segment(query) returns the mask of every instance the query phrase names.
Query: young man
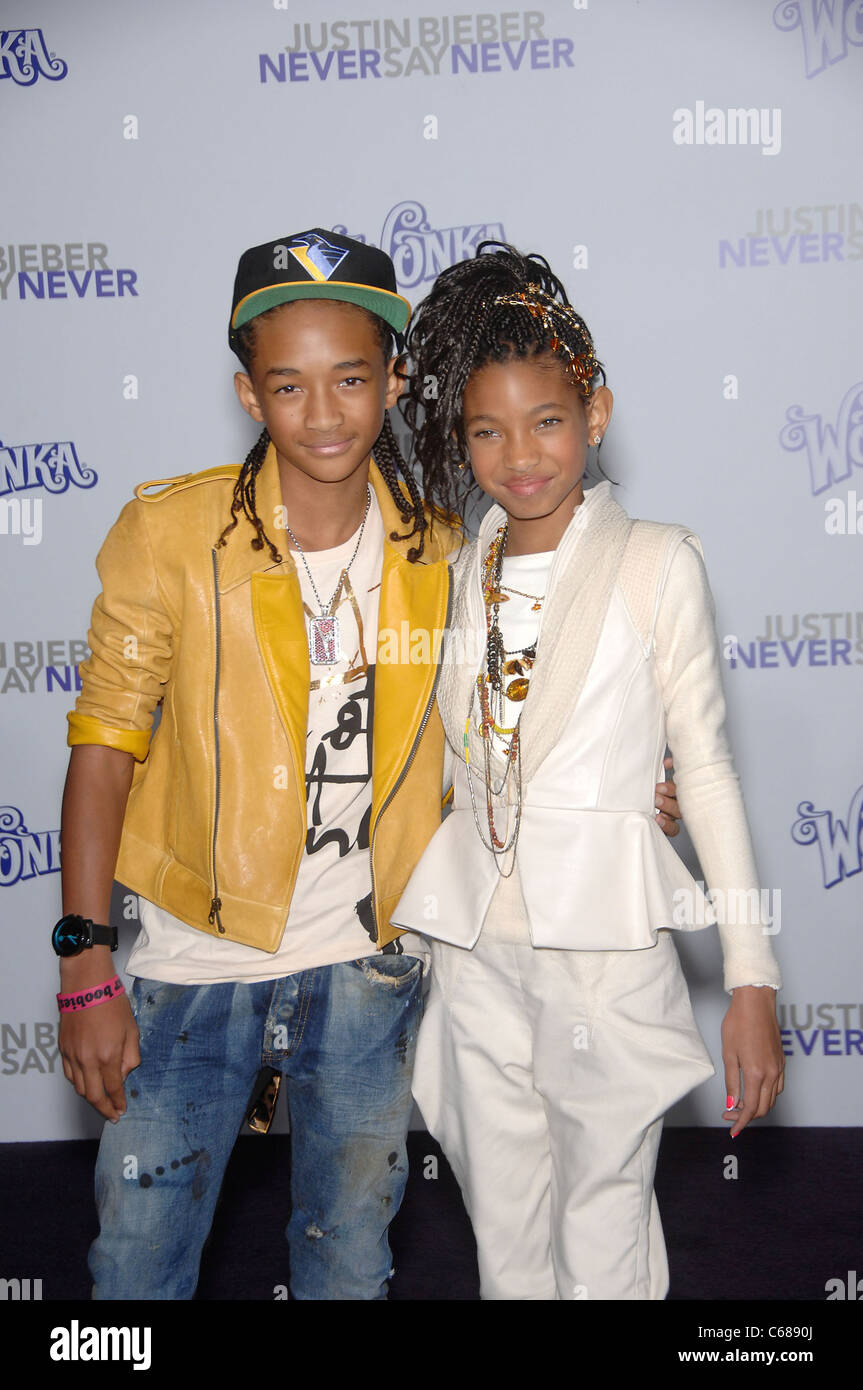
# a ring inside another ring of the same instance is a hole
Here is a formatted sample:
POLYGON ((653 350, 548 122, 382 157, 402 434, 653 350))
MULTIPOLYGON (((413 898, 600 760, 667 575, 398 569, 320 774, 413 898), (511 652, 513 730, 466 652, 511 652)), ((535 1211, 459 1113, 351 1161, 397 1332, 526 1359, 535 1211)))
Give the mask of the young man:
POLYGON ((444 739, 434 702, 439 634, 447 624, 452 530, 430 516, 402 462, 386 414, 400 391, 393 349, 409 318, 388 256, 347 238, 316 229, 248 250, 240 260, 229 337, 245 369, 234 378, 240 402, 266 429, 243 465, 173 478, 154 496, 143 483, 111 531, 97 560, 104 591, 95 603, 81 694, 69 719, 72 750, 62 820, 64 912, 53 938, 61 960, 61 1047, 66 1077, 107 1118, 95 1178, 102 1230, 90 1253, 95 1298, 191 1299, 226 1163, 261 1068, 268 1065, 286 1079, 292 1133, 291 1292, 296 1299, 384 1299, 391 1269, 387 1229, 404 1193, 412 1061, 421 1005, 422 945, 392 929, 389 916, 439 820, 444 739), (127 966, 135 981, 127 998, 110 965, 109 891, 115 875, 139 895, 142 929, 127 966))
MULTIPOLYGON (((438 522, 431 531, 417 491, 397 482, 398 453, 385 414, 399 394, 390 334, 401 334, 409 315, 388 256, 318 228, 247 252, 239 263, 230 338, 244 365, 235 382, 242 405, 267 431, 242 468, 217 468, 175 479, 153 497, 141 486, 110 533, 98 558, 103 591, 95 605, 82 691, 69 722, 72 753, 62 816, 64 911, 107 924, 113 872, 141 897, 142 932, 129 960, 133 992, 63 1013, 60 1041, 66 1075, 108 1120, 96 1172, 102 1230, 90 1256, 97 1298, 191 1298, 226 1162, 261 1068, 269 1064, 287 1079, 292 1128, 291 1289, 297 1299, 384 1299, 391 1265, 386 1230, 404 1191, 412 1055, 420 1011, 421 959, 396 941, 388 916, 440 816, 443 736, 434 706, 434 643, 376 668, 377 629, 439 631, 447 624, 449 531, 438 522), (151 738, 153 712, 161 702, 161 722, 151 738)), ((112 978, 109 945, 97 944, 62 958, 63 992, 84 997, 112 978)), ((56 934, 77 945, 74 921, 56 934)))

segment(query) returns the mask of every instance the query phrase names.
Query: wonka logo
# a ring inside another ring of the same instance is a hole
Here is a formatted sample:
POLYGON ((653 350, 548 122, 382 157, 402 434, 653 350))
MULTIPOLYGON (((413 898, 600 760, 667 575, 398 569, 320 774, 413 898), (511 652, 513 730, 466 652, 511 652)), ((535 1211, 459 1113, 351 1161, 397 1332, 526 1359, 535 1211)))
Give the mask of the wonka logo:
POLYGON ((852 795, 846 822, 834 816, 831 811, 816 811, 812 802, 801 802, 797 808, 799 819, 792 824, 791 833, 795 842, 802 845, 818 844, 821 858, 824 887, 828 888, 860 872, 863 867, 863 784, 852 795))
POLYGON ((852 386, 847 392, 840 405, 835 426, 823 421, 820 415, 806 415, 802 406, 794 405, 786 410, 787 423, 779 433, 779 442, 788 451, 806 450, 809 463, 811 490, 814 496, 850 477, 853 466, 863 467, 863 380, 852 386))
POLYGON ((0 807, 0 887, 10 886, 22 880, 57 872, 60 868, 60 829, 31 833, 23 822, 23 813, 16 807, 8 805, 0 807))
POLYGON ((73 441, 3 446, 0 440, 0 496, 42 486, 52 493, 66 492, 70 484, 86 489, 94 486, 98 479, 96 472, 80 462, 73 441))
POLYGON ((772 13, 775 27, 787 31, 800 28, 804 49, 805 75, 810 79, 848 56, 849 46, 863 46, 863 0, 783 0, 772 13))
MULTIPOLYGON (((503 224, 476 224, 437 229, 431 226, 426 210, 418 201, 406 200, 394 206, 385 218, 379 245, 393 260, 399 285, 408 290, 433 279, 444 269, 458 262, 472 257, 478 244, 485 239, 505 241, 503 224)), ((335 231, 362 241, 369 240, 364 234, 348 233, 346 227, 336 226, 335 231)))
POLYGON ((9 78, 17 85, 32 86, 40 75, 54 81, 64 78, 69 70, 66 62, 49 53, 41 29, 18 29, 14 30, 0 30, 0 79, 9 78))

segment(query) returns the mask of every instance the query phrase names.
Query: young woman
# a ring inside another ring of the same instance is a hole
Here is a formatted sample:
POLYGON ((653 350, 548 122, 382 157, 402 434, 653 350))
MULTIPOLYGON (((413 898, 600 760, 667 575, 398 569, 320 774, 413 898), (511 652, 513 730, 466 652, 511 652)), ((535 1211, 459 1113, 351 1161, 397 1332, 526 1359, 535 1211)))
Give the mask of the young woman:
POLYGON ((494 503, 457 570, 453 616, 437 701, 455 761, 453 808, 416 867, 392 920, 433 937, 432 991, 421 1031, 414 1089, 430 1131, 439 1139, 460 1182, 478 1242, 482 1297, 492 1299, 660 1299, 668 1292, 668 1266, 652 1182, 662 1122, 667 1109, 714 1070, 695 1024, 670 929, 719 921, 731 1002, 723 1027, 727 1111, 733 1134, 770 1109, 782 1087, 782 1053, 775 1014, 776 962, 758 913, 741 922, 740 904, 759 900, 745 813, 724 730, 724 706, 712 604, 698 539, 682 527, 630 521, 604 481, 585 494, 582 482, 589 446, 600 446, 613 404, 589 332, 544 259, 486 242, 475 259, 445 270, 419 310, 407 344, 415 363, 407 418, 415 429, 427 497, 449 510, 464 500, 470 475, 494 503), (680 805, 711 891, 709 904, 654 822, 654 787, 668 742, 673 750, 680 805), (722 909, 733 892, 736 911, 729 926, 722 909))

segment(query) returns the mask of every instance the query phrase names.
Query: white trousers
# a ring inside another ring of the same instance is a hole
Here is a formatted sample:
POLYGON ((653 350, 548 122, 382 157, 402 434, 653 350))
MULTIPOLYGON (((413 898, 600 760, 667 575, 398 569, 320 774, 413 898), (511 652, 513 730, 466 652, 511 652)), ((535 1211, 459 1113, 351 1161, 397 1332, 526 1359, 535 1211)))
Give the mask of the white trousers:
POLYGON ((670 931, 661 931, 655 947, 636 951, 594 952, 547 950, 481 937, 472 951, 433 942, 431 987, 418 1044, 413 1090, 430 1133, 439 1141, 459 1182, 477 1239, 482 1299, 528 1300, 573 1299, 641 1300, 665 1298, 668 1287, 667 1259, 653 1183, 663 1116, 673 1103, 715 1072, 694 1020, 686 985, 670 931))

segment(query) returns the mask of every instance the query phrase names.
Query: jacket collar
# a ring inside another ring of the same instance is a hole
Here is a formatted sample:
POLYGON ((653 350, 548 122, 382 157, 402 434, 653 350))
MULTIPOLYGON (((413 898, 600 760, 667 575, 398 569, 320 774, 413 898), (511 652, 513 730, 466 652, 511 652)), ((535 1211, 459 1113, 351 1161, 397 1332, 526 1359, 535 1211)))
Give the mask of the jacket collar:
MULTIPOLYGON (((536 662, 520 726, 522 780, 526 786, 543 760, 553 749, 567 720, 572 718, 597 644, 632 522, 611 495, 611 484, 605 481, 592 488, 575 512, 557 547, 549 576, 546 603, 541 617, 536 662)), ((484 516, 472 562, 459 578, 451 629, 463 639, 452 643, 443 667, 439 689, 439 704, 449 740, 457 750, 463 744, 466 714, 472 706, 473 686, 484 649, 486 627, 482 588, 482 566, 491 538, 507 516, 503 509, 495 506, 484 516), (480 645, 465 639, 464 634, 479 634, 480 645)), ((475 768, 483 767, 483 744, 473 719, 467 726, 470 761, 475 768)))
MULTIPOLYGON (((286 542, 286 533, 277 529, 274 523, 283 502, 275 447, 271 442, 257 478, 256 507, 265 531, 283 556, 281 563, 275 563, 267 546, 261 551, 254 550, 250 543, 254 533, 252 525, 242 513, 238 516, 237 525, 226 538, 225 545, 216 550, 220 591, 224 592, 249 579, 254 573, 272 571, 291 573, 295 571, 295 565, 286 542)), ((393 558, 407 562, 407 553, 417 538, 397 539, 407 528, 373 457, 370 461, 369 478, 382 516, 385 538, 385 553, 393 552, 393 558)), ((422 565, 439 563, 446 558, 446 527, 437 522, 432 538, 427 531, 422 565)))
MULTIPOLYGON (((585 525, 589 525, 593 515, 611 499, 611 482, 604 480, 586 491, 582 503, 574 509, 573 515, 556 548, 554 566, 557 570, 566 562, 575 544, 578 534, 585 525)), ((478 534, 478 549, 481 559, 485 557, 492 537, 508 517, 503 507, 493 504, 483 517, 478 534)))

